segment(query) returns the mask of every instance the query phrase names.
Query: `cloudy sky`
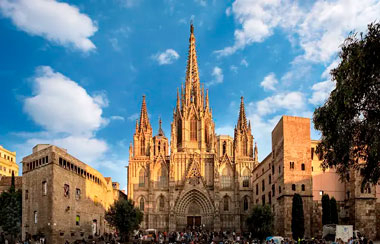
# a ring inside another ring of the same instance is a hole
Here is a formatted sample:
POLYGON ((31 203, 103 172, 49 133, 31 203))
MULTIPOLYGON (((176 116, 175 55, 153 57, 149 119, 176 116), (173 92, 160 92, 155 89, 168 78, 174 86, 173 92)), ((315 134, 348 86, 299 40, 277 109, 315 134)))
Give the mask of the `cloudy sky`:
MULTIPOLYGON (((233 134, 233 128, 236 123, 240 96, 245 96, 247 116, 251 120, 254 136, 259 148, 259 158, 263 159, 271 150, 271 131, 283 114, 311 117, 315 108, 323 103, 334 85, 328 71, 339 63, 338 54, 340 44, 351 31, 365 31, 367 24, 380 18, 380 0, 304 0, 300 1, 276 0, 191 0, 187 1, 163 0, 0 0, 0 71, 1 97, 0 144, 11 151, 17 151, 17 162, 21 161, 23 156, 30 154, 33 146, 39 143, 51 143, 68 149, 69 153, 99 170, 106 176, 111 176, 125 187, 126 183, 126 171, 124 167, 128 164, 128 146, 131 141, 143 93, 146 97, 151 123, 156 134, 159 116, 163 118, 163 130, 169 136, 172 113, 176 98, 176 89, 184 82, 190 21, 194 22, 201 82, 209 88, 210 101, 218 134, 233 134)), ((319 134, 312 129, 312 138, 317 139, 319 134)))

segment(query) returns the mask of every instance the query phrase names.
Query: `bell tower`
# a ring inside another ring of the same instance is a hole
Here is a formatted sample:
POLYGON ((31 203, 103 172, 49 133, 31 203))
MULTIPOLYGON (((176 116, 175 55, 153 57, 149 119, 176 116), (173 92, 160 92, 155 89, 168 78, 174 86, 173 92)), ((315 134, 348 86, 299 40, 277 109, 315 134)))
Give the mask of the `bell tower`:
POLYGON ((146 104, 145 96, 143 96, 142 104, 140 114, 140 119, 136 120, 136 124, 135 131, 133 139, 133 156, 148 157, 149 157, 151 153, 150 150, 152 138, 152 130, 149 119, 146 104))
POLYGON ((174 152, 192 151, 207 152, 213 152, 215 147, 215 126, 212 117, 212 112, 209 106, 208 91, 205 92, 204 86, 200 84, 195 43, 194 27, 191 23, 190 30, 189 47, 186 74, 185 87, 182 84, 180 91, 177 89, 177 103, 173 113, 173 119, 171 131, 171 151, 174 152))

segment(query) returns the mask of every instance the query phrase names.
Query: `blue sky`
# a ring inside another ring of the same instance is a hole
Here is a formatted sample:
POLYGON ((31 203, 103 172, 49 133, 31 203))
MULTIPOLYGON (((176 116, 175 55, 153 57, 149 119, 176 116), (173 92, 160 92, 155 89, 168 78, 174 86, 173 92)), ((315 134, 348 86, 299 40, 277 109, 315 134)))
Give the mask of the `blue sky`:
MULTIPOLYGON (((0 127, 0 144, 11 151, 17 151, 17 162, 30 153, 36 143, 50 143, 67 148, 69 153, 97 169, 106 176, 112 176, 124 188, 126 184, 126 166, 128 162, 128 147, 133 135, 135 121, 140 108, 142 94, 146 94, 149 115, 155 134, 158 126, 158 119, 162 116, 164 132, 169 136, 177 88, 184 82, 190 21, 194 22, 201 82, 208 88, 217 134, 232 134, 237 118, 240 96, 244 96, 247 114, 252 124, 254 136, 259 148, 259 159, 263 159, 271 150, 271 131, 283 114, 310 117, 315 108, 323 103, 334 86, 328 71, 339 63, 338 54, 339 46, 350 31, 365 31, 367 24, 377 19, 380 14, 380 2, 375 0, 352 1, 348 0, 322 1, 236 0, 232 1, 200 0, 179 1, 169 0, 98 0, 78 1, 34 0, 0 0, 0 78, 2 93, 0 100, 2 109, 0 127)), ((318 139, 318 133, 313 130, 312 137, 318 139)))

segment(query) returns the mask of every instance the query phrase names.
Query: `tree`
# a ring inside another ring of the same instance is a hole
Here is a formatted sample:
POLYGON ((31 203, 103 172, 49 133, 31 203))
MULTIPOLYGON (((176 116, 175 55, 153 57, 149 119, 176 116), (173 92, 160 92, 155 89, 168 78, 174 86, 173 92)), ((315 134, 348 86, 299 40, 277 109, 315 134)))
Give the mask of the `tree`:
POLYGON ((304 217, 303 204, 301 196, 298 194, 294 194, 293 198, 292 209, 292 220, 291 224, 292 234, 294 240, 302 239, 304 236, 305 231, 304 222, 304 217))
POLYGON ((368 25, 368 32, 364 35, 351 34, 345 41, 342 46, 339 56, 341 61, 337 68, 331 70, 332 80, 336 83, 336 87, 331 93, 325 104, 314 111, 313 121, 316 129, 321 131, 322 136, 316 150, 323 158, 323 167, 336 166, 337 171, 343 179, 348 179, 349 175, 350 169, 359 169, 363 177, 363 185, 368 182, 376 184, 380 177, 380 98, 380 23, 373 23, 368 25))
POLYGON ((269 205, 263 205, 265 206, 257 205, 253 208, 253 209, 249 217, 247 218, 246 223, 250 232, 252 233, 252 235, 260 240, 263 240, 268 236, 272 235, 273 229, 274 216, 269 205))
POLYGON ((15 184, 15 178, 13 172, 12 174, 11 185, 8 191, 4 191, 0 196, 0 225, 5 232, 11 235, 12 239, 13 243, 16 236, 21 232, 22 210, 22 194, 20 190, 16 191, 15 184))
POLYGON ((330 202, 330 207, 331 219, 331 223, 333 224, 337 224, 339 223, 338 218, 338 212, 337 203, 334 197, 331 197, 330 202))
POLYGON ((139 228, 139 226, 143 219, 143 213, 137 208, 136 208, 131 200, 120 199, 114 203, 106 213, 105 218, 110 225, 116 228, 120 235, 123 240, 127 240, 131 232, 139 228))
POLYGON ((331 206, 330 202, 329 195, 325 194, 323 194, 322 199, 322 225, 331 224, 331 206))

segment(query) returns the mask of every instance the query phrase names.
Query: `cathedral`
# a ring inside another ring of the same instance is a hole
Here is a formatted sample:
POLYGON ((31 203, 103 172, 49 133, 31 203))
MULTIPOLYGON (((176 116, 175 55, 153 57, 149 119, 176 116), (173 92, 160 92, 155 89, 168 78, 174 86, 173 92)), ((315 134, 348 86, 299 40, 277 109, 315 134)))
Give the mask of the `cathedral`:
POLYGON ((140 117, 136 122, 133 144, 129 147, 128 185, 128 196, 145 215, 141 227, 145 229, 151 228, 163 231, 169 231, 180 230, 191 227, 200 227, 211 230, 233 230, 237 231, 245 229, 245 222, 253 203, 253 193, 251 181, 252 172, 258 163, 258 149, 254 145, 250 122, 246 119, 243 97, 241 99, 240 110, 234 132, 234 138, 227 135, 215 135, 215 127, 209 102, 208 90, 200 83, 195 43, 194 29, 192 24, 190 30, 189 47, 186 74, 185 86, 177 91, 177 100, 173 114, 170 143, 162 128, 160 119, 158 132, 154 135, 149 119, 144 95, 142 102, 140 117))

